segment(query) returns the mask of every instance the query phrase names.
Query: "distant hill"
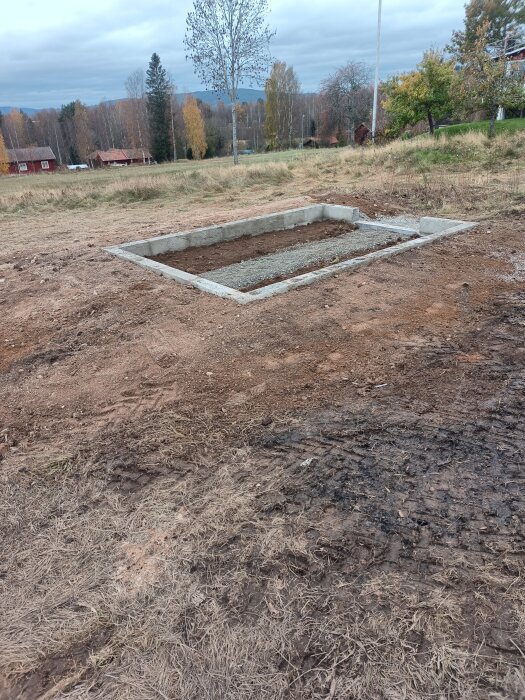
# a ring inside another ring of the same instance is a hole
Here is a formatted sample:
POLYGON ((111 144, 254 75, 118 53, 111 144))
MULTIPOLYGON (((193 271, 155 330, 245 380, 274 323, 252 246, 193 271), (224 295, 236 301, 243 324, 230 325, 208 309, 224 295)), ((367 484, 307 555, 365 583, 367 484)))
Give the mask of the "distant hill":
POLYGON ((20 109, 26 114, 29 116, 34 116, 39 110, 38 109, 22 107, 22 108, 18 107, 6 106, 0 106, 0 113, 5 114, 7 114, 14 109, 20 110, 18 109, 20 109))
MULTIPOLYGON (((214 107, 218 104, 219 101, 223 101, 227 105, 232 104, 226 93, 222 93, 218 94, 210 90, 206 91, 196 91, 189 93, 176 93, 177 100, 181 104, 189 94, 201 101, 214 107)), ((246 88, 242 88, 238 90, 239 102, 244 102, 251 103, 255 102, 259 99, 265 99, 265 94, 264 90, 246 88)), ((112 100, 106 102, 113 105, 121 100, 112 100)))
MULTIPOLYGON (((228 105, 232 103, 225 93, 221 93, 220 95, 212 91, 196 91, 191 93, 179 93, 177 95, 178 100, 183 101, 188 94, 192 95, 203 102, 215 106, 221 100, 228 105)), ((264 90, 241 88, 238 92, 239 101, 251 103, 255 102, 259 99, 265 99, 265 94, 264 90)))
MULTIPOLYGON (((196 91, 191 93, 177 93, 177 98, 181 103, 185 100, 188 94, 192 95, 197 99, 212 106, 216 106, 220 99, 227 105, 231 104, 229 99, 226 94, 219 95, 212 91, 196 91)), ((263 90, 244 88, 239 89, 239 101, 251 103, 265 98, 265 94, 263 90)), ((29 116, 34 116, 37 112, 42 110, 32 108, 5 106, 0 106, 0 113, 7 114, 13 109, 20 109, 29 116)), ((108 100, 107 103, 114 104, 121 100, 108 100)), ((46 109, 45 107, 40 109, 46 109)))

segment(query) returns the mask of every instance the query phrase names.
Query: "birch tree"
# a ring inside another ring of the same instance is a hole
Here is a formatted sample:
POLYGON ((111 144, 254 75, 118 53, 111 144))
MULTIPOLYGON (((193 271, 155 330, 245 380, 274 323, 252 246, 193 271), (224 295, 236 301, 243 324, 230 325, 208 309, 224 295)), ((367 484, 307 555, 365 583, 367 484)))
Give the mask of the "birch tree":
POLYGON ((127 96, 127 101, 123 103, 122 108, 128 140, 132 148, 139 148, 143 150, 149 148, 148 119, 145 92, 145 78, 144 73, 141 69, 137 69, 126 78, 125 85, 127 96))
POLYGON ((20 148, 27 147, 29 144, 26 139, 24 119, 24 116, 21 110, 13 108, 5 118, 5 130, 10 142, 11 148, 20 148))
POLYGON ((502 46, 508 43, 510 48, 516 45, 520 45, 524 40, 525 10, 525 0, 470 0, 465 6, 465 17, 463 30, 453 32, 452 41, 449 49, 455 55, 460 57, 476 50, 480 29, 484 28, 487 44, 491 46, 502 46))
POLYGON ((335 131, 340 141, 344 141, 344 132, 348 131, 348 142, 353 143, 355 130, 359 123, 369 121, 372 104, 372 92, 370 88, 370 72, 367 65, 356 62, 350 62, 323 81, 321 88, 321 98, 325 106, 326 116, 324 126, 335 131))
POLYGON ((234 163, 238 165, 237 124, 237 115, 238 89, 244 82, 261 84, 270 64, 269 43, 274 34, 264 22, 268 7, 267 0, 193 0, 193 10, 188 14, 186 22, 186 33, 184 43, 188 58, 192 60, 196 72, 206 86, 219 93, 226 93, 231 103, 233 149, 234 163))
POLYGON ((271 73, 265 84, 266 103, 265 133, 267 141, 271 148, 292 147, 294 116, 294 111, 299 91, 299 82, 292 66, 288 66, 285 62, 276 61, 273 66, 271 73))
POLYGON ((79 162, 85 163, 89 153, 93 147, 91 131, 89 124, 88 111, 85 105, 78 100, 75 103, 73 122, 74 122, 75 144, 77 153, 79 158, 79 162))

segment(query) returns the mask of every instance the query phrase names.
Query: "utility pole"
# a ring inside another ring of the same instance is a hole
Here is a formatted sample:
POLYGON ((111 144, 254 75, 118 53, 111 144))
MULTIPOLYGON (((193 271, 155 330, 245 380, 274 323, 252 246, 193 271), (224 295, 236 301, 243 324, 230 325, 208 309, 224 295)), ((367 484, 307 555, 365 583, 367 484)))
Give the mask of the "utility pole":
POLYGON ((305 116, 303 113, 301 123, 301 149, 304 149, 304 122, 305 116))
POLYGON ((377 39, 376 56, 376 67, 375 72, 374 93, 373 107, 372 124, 372 140, 375 144, 377 121, 378 94, 379 82, 380 52, 381 44, 381 29, 382 7, 382 0, 378 0, 378 5, 377 39))
POLYGON ((174 119, 173 100, 174 102, 174 87, 172 83, 170 85, 169 99, 170 103, 171 131, 173 150, 173 162, 177 162, 176 138, 175 134, 174 119))

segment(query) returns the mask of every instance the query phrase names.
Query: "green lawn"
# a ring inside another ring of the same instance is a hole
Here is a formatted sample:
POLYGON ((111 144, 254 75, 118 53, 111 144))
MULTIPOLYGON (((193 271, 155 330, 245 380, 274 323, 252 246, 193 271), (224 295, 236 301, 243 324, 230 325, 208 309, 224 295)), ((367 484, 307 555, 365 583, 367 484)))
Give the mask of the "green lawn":
MULTIPOLYGON (((439 128, 436 133, 440 135, 444 134, 449 136, 453 136, 472 131, 483 131, 488 132, 489 120, 460 124, 439 128)), ((525 130, 525 118, 517 118, 513 119, 509 119, 496 122, 496 133, 514 133, 518 131, 525 130)))

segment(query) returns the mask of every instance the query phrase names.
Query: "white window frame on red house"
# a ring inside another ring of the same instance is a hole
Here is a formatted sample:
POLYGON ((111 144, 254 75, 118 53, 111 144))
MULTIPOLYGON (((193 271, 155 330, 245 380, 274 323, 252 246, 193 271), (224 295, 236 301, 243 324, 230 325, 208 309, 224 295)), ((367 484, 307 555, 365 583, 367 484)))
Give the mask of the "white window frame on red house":
POLYGON ((19 172, 26 172, 28 171, 28 167, 26 162, 21 162, 18 164, 19 172))
POLYGON ((49 161, 47 160, 42 160, 41 163, 41 169, 44 170, 49 169, 49 161))

